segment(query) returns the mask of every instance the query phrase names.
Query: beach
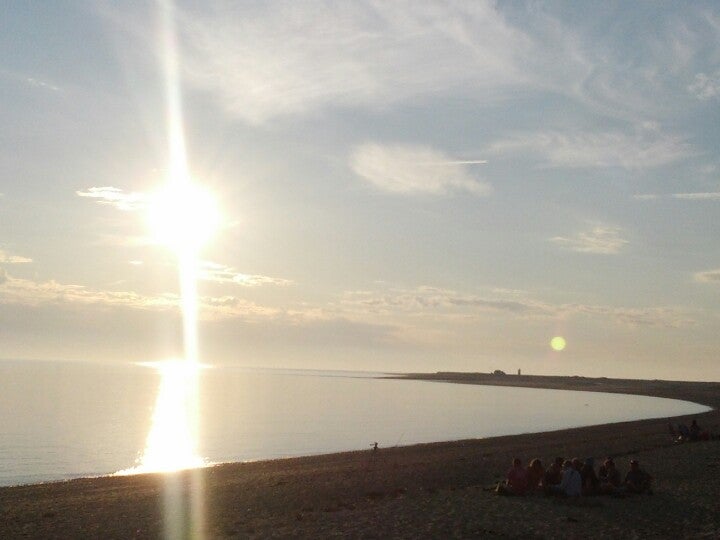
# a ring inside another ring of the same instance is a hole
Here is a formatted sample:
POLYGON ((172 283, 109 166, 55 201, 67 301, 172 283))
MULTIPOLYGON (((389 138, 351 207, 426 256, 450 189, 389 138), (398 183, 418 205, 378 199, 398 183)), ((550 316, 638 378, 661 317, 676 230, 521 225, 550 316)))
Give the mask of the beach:
MULTIPOLYGON (((205 515, 204 531, 207 538, 328 537, 375 538, 672 538, 715 538, 720 536, 720 440, 675 444, 667 423, 690 422, 689 416, 609 424, 550 432, 428 444, 248 463, 224 464, 194 472, 80 479, 56 483, 0 488, 0 538, 159 538, 165 531, 163 504, 165 483, 170 481, 189 490, 192 474, 199 474, 204 485, 205 515), (526 462, 538 456, 546 465, 556 456, 600 459, 612 454, 623 475, 631 458, 637 459, 654 478, 654 494, 621 498, 586 497, 573 501, 538 496, 511 498, 495 496, 491 488, 503 477, 514 455, 526 462)), ((407 375, 403 377, 469 384, 500 385, 630 393, 689 400, 717 409, 696 417, 701 426, 715 434, 720 433, 720 383, 627 380, 598 378, 439 373, 407 375)))

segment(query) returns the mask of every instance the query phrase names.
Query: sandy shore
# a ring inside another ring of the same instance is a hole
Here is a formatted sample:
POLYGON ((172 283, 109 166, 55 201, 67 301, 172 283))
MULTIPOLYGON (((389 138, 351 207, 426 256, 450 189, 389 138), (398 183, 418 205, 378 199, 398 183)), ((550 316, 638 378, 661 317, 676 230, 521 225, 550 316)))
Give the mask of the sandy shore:
MULTIPOLYGON (((541 433, 385 449, 251 463, 226 464, 197 472, 204 484, 206 538, 327 537, 394 538, 720 538, 720 440, 674 445, 668 431, 666 418, 541 433), (512 457, 551 459, 556 456, 601 456, 614 455, 624 474, 629 458, 636 457, 655 478, 655 495, 623 498, 589 497, 573 502, 538 497, 498 498, 488 489, 502 477, 512 457)), ((166 531, 164 512, 167 484, 188 491, 192 472, 169 475, 147 475, 85 479, 38 485, 0 488, 0 538, 158 538, 166 531)), ((409 377, 457 382, 633 393, 683 399, 720 408, 720 383, 703 383, 558 377, 504 376, 444 373, 409 377)), ((714 410, 696 417, 702 426, 720 433, 720 412, 714 410)), ((672 419, 689 423, 689 417, 672 419)))

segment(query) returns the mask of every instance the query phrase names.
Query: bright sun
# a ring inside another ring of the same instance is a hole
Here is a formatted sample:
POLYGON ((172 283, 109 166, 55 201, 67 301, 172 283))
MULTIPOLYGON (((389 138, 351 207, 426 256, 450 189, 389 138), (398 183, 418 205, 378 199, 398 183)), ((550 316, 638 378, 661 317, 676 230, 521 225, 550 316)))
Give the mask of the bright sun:
POLYGON ((155 241, 171 248, 177 252, 188 251, 195 253, 210 239, 218 227, 219 223, 219 213, 216 200, 210 192, 195 184, 188 182, 172 182, 151 196, 147 216, 149 228, 155 241))

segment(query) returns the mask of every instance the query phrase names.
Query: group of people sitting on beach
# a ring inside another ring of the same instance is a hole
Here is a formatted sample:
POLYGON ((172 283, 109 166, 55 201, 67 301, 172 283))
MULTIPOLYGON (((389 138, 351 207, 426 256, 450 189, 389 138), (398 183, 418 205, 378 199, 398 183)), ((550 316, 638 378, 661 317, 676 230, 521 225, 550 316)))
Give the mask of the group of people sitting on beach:
POLYGON ((712 437, 708 431, 701 428, 695 419, 693 419, 689 428, 688 426, 682 423, 678 424, 677 431, 671 422, 669 425, 669 431, 675 442, 691 442, 705 440, 710 440, 712 437))
POLYGON ((519 458, 515 458, 504 482, 498 484, 496 490, 499 495, 508 495, 545 494, 550 496, 571 497, 594 495, 608 495, 621 496, 627 493, 652 493, 651 487, 652 477, 640 468, 639 462, 634 459, 630 461, 630 469, 623 479, 612 458, 607 458, 595 473, 594 458, 588 458, 583 462, 577 458, 570 460, 558 457, 546 470, 539 459, 533 459, 526 469, 519 458))

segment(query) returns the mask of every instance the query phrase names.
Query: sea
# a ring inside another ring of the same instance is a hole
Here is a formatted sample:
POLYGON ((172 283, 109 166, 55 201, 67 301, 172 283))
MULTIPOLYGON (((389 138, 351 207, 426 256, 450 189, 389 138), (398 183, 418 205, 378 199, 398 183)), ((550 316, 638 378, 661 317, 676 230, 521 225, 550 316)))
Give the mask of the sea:
MULTIPOLYGON (((702 413, 710 408, 693 403, 652 397, 587 392, 482 386, 383 378, 387 374, 366 372, 260 369, 225 365, 199 370, 199 453, 206 464, 267 459, 355 450, 369 450, 375 442, 382 448, 420 443, 547 431, 596 424, 702 413)), ((0 360, 0 485, 16 485, 113 474, 137 466, 145 448, 161 383, 161 371, 148 365, 53 361, 0 360)))

